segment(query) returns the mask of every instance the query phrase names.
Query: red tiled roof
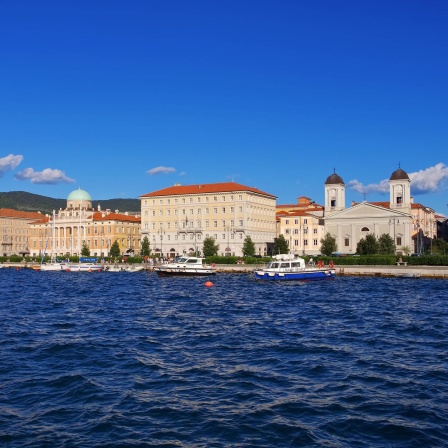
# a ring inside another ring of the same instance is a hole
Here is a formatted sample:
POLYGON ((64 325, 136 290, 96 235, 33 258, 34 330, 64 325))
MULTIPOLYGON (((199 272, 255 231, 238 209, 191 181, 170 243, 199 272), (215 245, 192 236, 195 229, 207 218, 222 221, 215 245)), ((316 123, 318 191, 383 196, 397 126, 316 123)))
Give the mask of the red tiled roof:
POLYGON ((1 208, 0 211, 0 217, 14 218, 21 219, 31 219, 35 220, 44 218, 44 215, 38 212, 30 212, 15 210, 16 209, 1 208))
POLYGON ((310 210, 296 210, 288 212, 286 211, 280 211, 275 214, 279 217, 288 217, 301 216, 305 216, 316 217, 316 215, 312 215, 314 214, 310 213, 310 210))
POLYGON ((223 183, 204 184, 188 185, 183 186, 181 185, 176 185, 150 193, 139 196, 140 197, 155 197, 160 196, 183 195, 215 193, 224 193, 242 191, 251 192, 276 198, 277 197, 253 187, 249 187, 233 182, 225 182, 223 183))
POLYGON ((112 213, 104 214, 104 217, 102 212, 95 212, 93 215, 93 221, 119 221, 136 222, 141 222, 141 217, 137 217, 133 215, 129 215, 118 213, 112 213))

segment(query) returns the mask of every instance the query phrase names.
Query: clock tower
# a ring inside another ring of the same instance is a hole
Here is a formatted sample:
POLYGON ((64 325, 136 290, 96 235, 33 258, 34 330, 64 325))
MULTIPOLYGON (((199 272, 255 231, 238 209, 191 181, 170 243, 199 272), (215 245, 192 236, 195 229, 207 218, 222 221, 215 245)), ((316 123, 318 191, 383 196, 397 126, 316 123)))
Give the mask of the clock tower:
POLYGON ((344 210, 345 208, 345 185, 343 179, 338 175, 334 172, 333 174, 328 177, 325 183, 325 210, 327 213, 330 212, 344 210))
POLYGON ((395 210, 399 210, 411 214, 411 201, 410 188, 411 182, 409 177, 407 173, 400 168, 393 172, 390 178, 390 209, 395 210))

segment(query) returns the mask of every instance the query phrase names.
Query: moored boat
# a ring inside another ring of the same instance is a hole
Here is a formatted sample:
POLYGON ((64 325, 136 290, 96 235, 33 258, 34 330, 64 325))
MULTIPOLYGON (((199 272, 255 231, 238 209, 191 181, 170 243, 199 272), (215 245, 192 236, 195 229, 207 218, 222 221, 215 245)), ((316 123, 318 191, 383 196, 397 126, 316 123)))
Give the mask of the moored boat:
POLYGON ((295 256, 291 254, 284 254, 280 255, 275 255, 267 267, 255 270, 254 275, 256 280, 283 281, 293 280, 298 281, 317 281, 334 279, 336 274, 333 266, 326 267, 321 265, 317 267, 307 266, 304 259, 295 256))
POLYGON ((215 275, 215 271, 213 266, 204 264, 204 259, 199 257, 177 257, 173 262, 160 265, 161 266, 154 267, 154 271, 161 276, 204 276, 215 275))
POLYGON ((71 263, 67 265, 69 271, 74 272, 89 272, 102 271, 104 267, 102 264, 97 263, 97 258, 81 258, 79 263, 71 263))

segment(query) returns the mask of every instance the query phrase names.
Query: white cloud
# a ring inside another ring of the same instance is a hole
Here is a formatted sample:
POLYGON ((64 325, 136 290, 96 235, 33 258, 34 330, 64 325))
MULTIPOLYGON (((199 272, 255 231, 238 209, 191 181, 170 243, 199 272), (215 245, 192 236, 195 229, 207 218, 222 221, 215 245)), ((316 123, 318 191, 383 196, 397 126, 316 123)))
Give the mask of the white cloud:
POLYGON ((151 175, 162 174, 166 174, 171 173, 176 171, 176 169, 171 167, 158 166, 147 171, 147 174, 151 175))
MULTIPOLYGON (((444 163, 439 163, 434 166, 412 173, 408 173, 411 180, 411 192, 416 195, 432 193, 443 188, 448 178, 448 168, 444 163)), ((389 194, 389 179, 384 179, 377 184, 364 185, 356 179, 347 182, 347 187, 358 192, 367 194, 372 193, 376 193, 389 194)))
POLYGON ((67 177, 63 171, 57 169, 53 169, 47 168, 40 172, 36 172, 33 168, 27 168, 14 175, 19 180, 28 180, 32 183, 39 184, 56 184, 64 182, 69 183, 75 182, 75 180, 67 177))
POLYGON ((439 163, 434 166, 425 169, 414 173, 410 173, 409 176, 411 180, 411 189, 414 194, 425 194, 429 193, 434 192, 442 188, 445 184, 448 178, 448 168, 444 163, 439 163))
POLYGON ((8 156, 1 158, 0 159, 0 177, 4 175, 6 172, 14 169, 21 163, 23 159, 23 155, 17 155, 9 154, 8 156))
POLYGON ((356 179, 347 182, 347 187, 358 192, 367 194, 374 193, 389 193, 389 179, 382 180, 379 184, 374 184, 364 185, 356 179))

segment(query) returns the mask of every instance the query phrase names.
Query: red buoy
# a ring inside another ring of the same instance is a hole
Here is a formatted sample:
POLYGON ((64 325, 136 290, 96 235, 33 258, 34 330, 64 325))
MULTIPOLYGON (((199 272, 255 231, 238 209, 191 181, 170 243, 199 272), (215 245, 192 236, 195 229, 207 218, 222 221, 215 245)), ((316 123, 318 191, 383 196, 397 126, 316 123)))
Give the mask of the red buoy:
POLYGON ((205 284, 206 287, 212 287, 213 286, 213 282, 209 281, 208 280, 205 284))

